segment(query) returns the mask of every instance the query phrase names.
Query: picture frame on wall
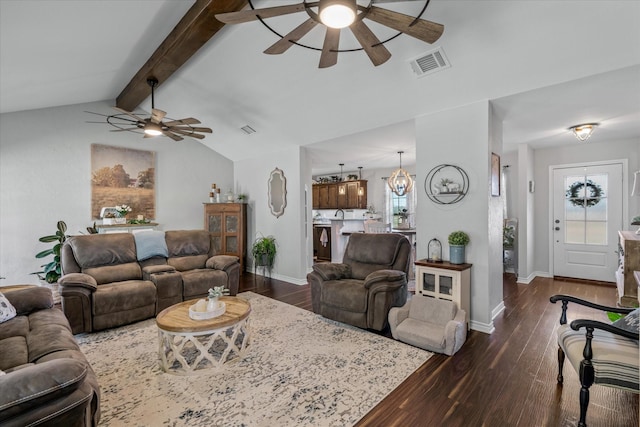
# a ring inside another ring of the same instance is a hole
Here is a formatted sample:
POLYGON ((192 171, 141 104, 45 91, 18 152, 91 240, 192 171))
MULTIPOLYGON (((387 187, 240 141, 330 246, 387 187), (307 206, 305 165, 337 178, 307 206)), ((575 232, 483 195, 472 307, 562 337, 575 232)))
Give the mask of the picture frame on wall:
POLYGON ((492 152, 491 157, 491 196, 496 197, 500 197, 500 156, 492 152))

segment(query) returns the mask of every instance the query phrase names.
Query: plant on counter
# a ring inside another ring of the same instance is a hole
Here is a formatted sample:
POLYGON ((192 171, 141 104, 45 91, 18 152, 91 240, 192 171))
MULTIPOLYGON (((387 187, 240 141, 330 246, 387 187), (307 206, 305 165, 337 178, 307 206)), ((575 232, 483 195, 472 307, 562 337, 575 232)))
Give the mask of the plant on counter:
POLYGON ((120 217, 126 217, 127 214, 132 211, 131 207, 123 204, 124 205, 119 205, 115 206, 115 209, 120 217))
POLYGON ((506 248, 513 248, 515 241, 515 227, 513 226, 504 226, 503 229, 503 247, 506 248))
POLYGON ((41 271, 30 273, 32 274, 36 274, 40 280, 44 280, 48 283, 56 283, 61 276, 61 248, 67 237, 66 233, 67 229, 67 224, 63 221, 57 221, 57 231, 52 235, 44 236, 39 238, 39 242, 48 243, 57 242, 53 247, 42 251, 35 255, 36 259, 44 258, 50 255, 53 255, 53 260, 46 264, 42 265, 43 270, 41 271))
POLYGON ((224 286, 215 286, 217 287, 209 288, 208 293, 208 299, 211 299, 215 300, 221 296, 230 294, 229 293, 229 289, 224 288, 224 286))
POLYGON ((272 268, 273 267, 277 251, 276 240, 274 236, 262 236, 255 240, 252 246, 251 251, 254 261, 254 272, 259 265, 267 268, 270 273, 272 268))
POLYGON ((455 231, 450 233, 448 237, 448 242, 450 246, 450 264, 461 264, 465 263, 465 247, 470 241, 468 234, 462 231, 455 231))
POLYGON ((462 231, 455 231, 451 233, 450 233, 448 237, 448 242, 450 245, 461 246, 466 246, 470 241, 468 234, 462 231))

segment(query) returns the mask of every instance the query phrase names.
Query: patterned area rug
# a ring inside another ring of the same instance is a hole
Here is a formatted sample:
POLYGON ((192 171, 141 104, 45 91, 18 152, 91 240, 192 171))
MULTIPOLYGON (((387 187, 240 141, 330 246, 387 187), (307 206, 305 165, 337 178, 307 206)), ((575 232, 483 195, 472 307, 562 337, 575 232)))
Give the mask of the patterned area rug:
POLYGON ((164 373, 159 367, 157 330, 154 319, 99 333, 77 335, 76 339, 96 372, 101 389, 101 426, 138 425, 209 426, 349 426, 355 423, 430 357, 430 353, 378 335, 323 318, 308 311, 250 292, 239 294, 252 304, 251 325, 251 344, 244 357, 218 369, 210 369, 197 376, 180 376, 164 373))

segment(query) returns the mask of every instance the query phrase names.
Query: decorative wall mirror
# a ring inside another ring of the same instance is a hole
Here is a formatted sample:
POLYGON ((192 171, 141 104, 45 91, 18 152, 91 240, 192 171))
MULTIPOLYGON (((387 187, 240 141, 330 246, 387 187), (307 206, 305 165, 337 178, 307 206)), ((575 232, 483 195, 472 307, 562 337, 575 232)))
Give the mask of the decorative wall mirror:
POLYGON ((274 216, 279 217, 283 215, 286 205, 286 179, 282 170, 276 167, 271 173, 268 184, 268 201, 271 212, 274 216))

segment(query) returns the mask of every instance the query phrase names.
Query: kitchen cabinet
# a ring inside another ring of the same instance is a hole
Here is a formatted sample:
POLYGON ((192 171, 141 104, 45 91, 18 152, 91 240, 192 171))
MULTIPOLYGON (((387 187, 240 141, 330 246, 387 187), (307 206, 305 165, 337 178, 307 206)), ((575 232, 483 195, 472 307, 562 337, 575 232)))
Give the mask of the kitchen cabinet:
POLYGON ((619 268, 616 274, 616 279, 618 299, 618 304, 624 307, 633 307, 638 305, 638 285, 635 280, 634 275, 634 271, 640 271, 640 236, 631 231, 618 231, 618 242, 619 268))
POLYGON ((470 310, 470 272, 472 264, 452 264, 446 261, 439 263, 429 262, 425 260, 420 260, 415 262, 416 270, 416 292, 421 295, 440 299, 444 299, 455 302, 459 309, 465 310, 467 323, 469 326, 470 310))
POLYGON ((312 188, 312 205, 314 209, 366 209, 367 205, 367 180, 358 180, 356 181, 349 181, 334 183, 314 184, 312 188))
POLYGON ((231 255, 239 257, 240 267, 240 274, 244 274, 247 242, 247 222, 246 213, 247 205, 242 203, 204 203, 204 229, 210 232, 214 253, 218 255, 231 255))

